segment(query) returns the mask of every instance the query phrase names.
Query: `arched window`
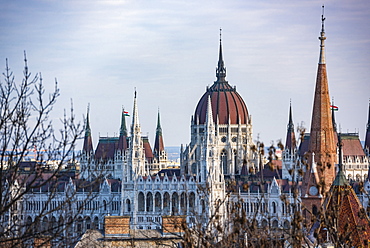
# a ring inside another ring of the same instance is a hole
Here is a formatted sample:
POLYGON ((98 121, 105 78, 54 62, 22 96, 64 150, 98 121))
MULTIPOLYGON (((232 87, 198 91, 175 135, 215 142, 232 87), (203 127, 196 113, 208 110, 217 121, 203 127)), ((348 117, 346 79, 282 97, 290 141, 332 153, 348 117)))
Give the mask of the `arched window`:
POLYGON ((146 211, 148 212, 152 212, 153 210, 153 196, 151 192, 149 192, 147 193, 146 202, 146 211))
POLYGON ((178 214, 179 204, 179 198, 177 193, 175 193, 177 192, 173 193, 172 198, 172 214, 174 215, 178 214))
POLYGON ((227 152, 224 148, 221 153, 221 159, 220 157, 221 163, 221 169, 223 170, 223 174, 226 175, 230 172, 228 172, 227 157, 227 152))
POLYGON ((189 209, 190 211, 194 211, 195 205, 195 196, 194 192, 191 192, 189 196, 189 209))
POLYGON ((277 209, 276 206, 276 202, 272 202, 272 213, 276 214, 277 209))
POLYGON ((48 228, 48 218, 45 216, 43 219, 41 227, 42 232, 46 232, 48 228))
POLYGON ((266 219, 263 219, 261 224, 262 228, 266 228, 268 225, 268 223, 266 219))
POLYGON ((129 199, 127 199, 126 202, 126 210, 127 212, 131 212, 131 203, 129 199))
POLYGON ((91 229, 91 218, 90 217, 86 217, 86 222, 85 220, 86 225, 85 223, 86 227, 86 230, 91 229))
POLYGON ((160 198, 162 198, 160 193, 158 192, 156 192, 155 197, 155 212, 160 212, 161 210, 161 205, 162 199, 160 198))
POLYGON ((142 192, 141 191, 138 195, 138 211, 144 212, 143 211, 146 209, 144 208, 145 204, 144 193, 142 192))
POLYGON ((93 228, 95 229, 99 229, 99 218, 96 216, 94 219, 94 223, 93 228))
POLYGON ((77 234, 80 235, 82 234, 83 230, 83 219, 80 215, 77 220, 76 229, 77 234))
POLYGON ((103 208, 105 212, 107 209, 107 203, 104 199, 103 202, 103 208))
POLYGON ((279 228, 278 227, 278 221, 276 220, 275 219, 272 223, 272 227, 275 229, 279 228))
POLYGON ((187 210, 187 198, 185 193, 184 191, 181 195, 180 200, 180 206, 182 214, 186 214, 187 210))
POLYGON ((205 213, 205 209, 206 211, 205 207, 205 203, 204 199, 201 199, 200 201, 201 205, 200 203, 201 208, 201 212, 202 214, 205 213))
POLYGON ((170 210, 169 207, 170 209, 170 196, 168 192, 165 192, 163 199, 163 209, 164 213, 168 214, 170 210))

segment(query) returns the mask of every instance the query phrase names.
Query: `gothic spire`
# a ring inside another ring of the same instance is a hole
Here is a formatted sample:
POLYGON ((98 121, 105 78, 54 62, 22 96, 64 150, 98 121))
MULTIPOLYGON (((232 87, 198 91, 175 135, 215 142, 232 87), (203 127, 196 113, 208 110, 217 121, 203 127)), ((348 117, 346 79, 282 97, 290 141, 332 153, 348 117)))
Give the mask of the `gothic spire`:
POLYGON ((87 113, 85 129, 85 133, 83 147, 83 151, 87 154, 91 153, 93 150, 92 139, 91 135, 91 131, 89 121, 89 106, 88 104, 87 113))
POLYGON ((156 133, 154 149, 154 153, 157 158, 159 158, 160 153, 163 151, 164 151, 164 145, 162 133, 162 130, 160 122, 160 114, 158 109, 157 125, 156 132, 156 133))
POLYGON ((141 129, 140 128, 139 119, 138 115, 137 100, 137 93, 135 88, 134 96, 134 100, 133 113, 131 129, 131 133, 134 134, 135 132, 135 128, 141 129))
POLYGON ((223 57, 222 52, 222 37, 221 35, 222 29, 220 29, 220 39, 219 54, 218 67, 216 68, 216 72, 217 82, 226 82, 226 69, 224 65, 223 57))
POLYGON ((294 128, 293 120, 292 115, 292 108, 291 103, 290 101, 289 116, 289 121, 287 127, 287 133, 285 149, 289 149, 291 151, 295 149, 296 148, 296 144, 294 128))
POLYGON ((322 25, 320 41, 320 57, 318 65, 315 90, 313 104, 310 135, 308 150, 308 167, 307 171, 310 171, 312 167, 315 163, 317 167, 318 181, 311 181, 309 173, 305 173, 302 184, 303 192, 311 192, 309 198, 303 200, 303 204, 309 209, 313 208, 314 204, 317 208, 322 202, 323 198, 318 197, 328 192, 333 182, 336 175, 335 165, 337 160, 336 145, 336 139, 335 141, 330 105, 331 107, 330 100, 328 83, 326 66, 324 52, 324 40, 326 39, 324 31, 324 14, 321 18, 322 25), (311 155, 315 153, 315 157, 311 155))

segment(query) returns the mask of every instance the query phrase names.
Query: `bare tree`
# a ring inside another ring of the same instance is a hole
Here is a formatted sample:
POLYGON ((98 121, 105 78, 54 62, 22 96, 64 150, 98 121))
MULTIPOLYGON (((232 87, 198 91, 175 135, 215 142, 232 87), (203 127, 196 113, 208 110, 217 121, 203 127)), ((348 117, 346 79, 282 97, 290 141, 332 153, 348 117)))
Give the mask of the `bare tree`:
POLYGON ((23 77, 22 82, 17 82, 6 60, 5 71, 0 82, 0 247, 41 247, 59 243, 68 246, 73 243, 73 238, 78 235, 68 236, 78 231, 78 215, 96 195, 96 188, 99 181, 83 181, 77 179, 78 164, 74 155, 74 151, 77 139, 81 136, 82 126, 76 122, 72 105, 69 114, 65 112, 61 120, 61 127, 59 131, 55 130, 51 121, 50 115, 60 94, 56 80, 53 92, 47 93, 44 87, 41 73, 31 76, 25 54, 23 77), (77 192, 84 191, 84 198, 78 199, 77 192), (26 213, 33 213, 31 217, 26 213))

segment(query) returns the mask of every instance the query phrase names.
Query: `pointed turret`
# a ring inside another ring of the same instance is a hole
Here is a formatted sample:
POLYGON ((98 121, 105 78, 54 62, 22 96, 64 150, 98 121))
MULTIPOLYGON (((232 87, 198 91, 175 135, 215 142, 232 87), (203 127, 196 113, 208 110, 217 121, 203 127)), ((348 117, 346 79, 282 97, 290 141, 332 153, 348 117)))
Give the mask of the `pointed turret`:
POLYGON ((160 114, 158 109, 157 125, 156 132, 156 133, 154 149, 154 155, 158 160, 161 154, 164 150, 164 145, 162 133, 162 130, 160 122, 160 114))
POLYGON ((83 147, 83 152, 86 154, 91 155, 92 151, 93 153, 93 148, 91 132, 89 121, 89 108, 88 106, 87 113, 85 128, 85 133, 83 147))
POLYGON ((366 134, 365 138, 365 142, 364 146, 365 152, 369 157, 370 155, 370 100, 369 103, 369 107, 368 120, 366 134))
POLYGON ((286 150, 293 151, 296 149, 296 143, 294 127, 292 116, 292 107, 290 102, 289 115, 289 121, 287 127, 287 132, 285 148, 286 150))
POLYGON ((223 57, 222 52, 222 44, 221 31, 222 31, 220 28, 220 39, 219 54, 218 67, 216 68, 216 72, 217 82, 226 82, 226 69, 224 65, 223 57))
POLYGON ((127 114, 126 113, 124 109, 122 109, 121 122, 120 133, 118 145, 118 150, 124 151, 128 148, 127 137, 127 133, 126 122, 125 118, 127 114))
POLYGON ((208 127, 213 125, 214 124, 213 120, 212 105, 210 96, 208 96, 207 107, 206 122, 206 124, 208 127))
POLYGON ((328 192, 334 180, 335 176, 336 150, 331 112, 330 111, 330 100, 326 68, 325 55, 325 46, 324 42, 326 38, 324 30, 324 15, 322 15, 322 25, 321 36, 319 37, 320 43, 320 54, 317 73, 316 86, 315 90, 312 115, 310 137, 308 151, 308 159, 306 172, 304 176, 302 188, 302 201, 307 209, 314 213, 319 208, 322 203, 324 194, 328 192), (318 180, 312 180, 311 174, 310 172, 313 165, 317 166, 318 180))
POLYGON ((135 176, 139 175, 143 175, 145 171, 145 156, 144 152, 141 132, 141 128, 139 122, 138 112, 137 101, 137 96, 136 91, 135 89, 134 98, 133 115, 132 119, 131 130, 130 151, 130 162, 129 162, 133 172, 135 173, 135 176))

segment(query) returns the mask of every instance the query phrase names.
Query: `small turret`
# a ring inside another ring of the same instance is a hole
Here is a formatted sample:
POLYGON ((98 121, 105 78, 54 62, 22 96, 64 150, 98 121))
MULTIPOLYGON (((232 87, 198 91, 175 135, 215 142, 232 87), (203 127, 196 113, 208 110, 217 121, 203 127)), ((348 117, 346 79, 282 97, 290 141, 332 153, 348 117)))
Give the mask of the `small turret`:
POLYGON ((120 134, 118 144, 118 150, 122 151, 121 152, 126 150, 128 147, 127 136, 127 131, 125 117, 129 115, 128 114, 123 108, 122 110, 121 121, 120 134))
POLYGON ((292 108, 291 103, 290 101, 289 116, 289 121, 287 127, 287 134, 286 138, 285 149, 290 151, 291 152, 295 150, 296 148, 296 143, 294 127, 292 116, 292 108))
POLYGON ((162 130, 160 122, 160 114, 158 109, 157 125, 156 130, 155 142, 154 149, 154 156, 159 160, 160 157, 162 152, 164 151, 164 144, 163 139, 162 130))

